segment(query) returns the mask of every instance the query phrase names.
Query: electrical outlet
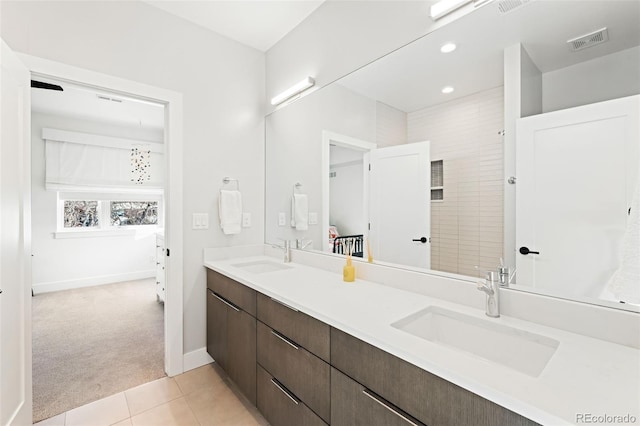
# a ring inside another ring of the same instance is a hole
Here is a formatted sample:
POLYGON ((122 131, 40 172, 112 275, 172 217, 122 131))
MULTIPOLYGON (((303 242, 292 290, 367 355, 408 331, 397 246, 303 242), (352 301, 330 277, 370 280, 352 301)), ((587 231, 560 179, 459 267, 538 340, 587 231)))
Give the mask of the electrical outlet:
POLYGON ((318 223, 318 214, 314 212, 310 212, 308 215, 309 226, 310 225, 317 225, 318 223))
POLYGON ((284 212, 280 212, 278 216, 278 225, 281 226, 285 226, 286 222, 286 217, 284 212))
POLYGON ((243 211, 242 216, 242 227, 247 228, 247 227, 251 227, 251 213, 244 213, 243 211))

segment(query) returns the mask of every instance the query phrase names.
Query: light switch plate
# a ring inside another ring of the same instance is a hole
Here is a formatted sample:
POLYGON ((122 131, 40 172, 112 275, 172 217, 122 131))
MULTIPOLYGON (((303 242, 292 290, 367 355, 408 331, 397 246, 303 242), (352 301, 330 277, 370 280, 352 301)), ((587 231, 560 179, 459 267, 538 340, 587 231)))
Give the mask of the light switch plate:
POLYGON ((286 222, 286 217, 284 212, 280 212, 278 216, 278 225, 281 226, 285 226, 286 222))
POLYGON ((247 228, 247 227, 251 227, 251 213, 245 212, 243 212, 242 215, 242 227, 247 228))
POLYGON ((192 217, 192 229, 197 230, 201 230, 208 229, 209 227, 209 215, 206 213, 194 213, 192 217))
POLYGON ((310 212, 308 215, 309 224, 312 225, 317 225, 318 223, 318 214, 315 212, 310 212))

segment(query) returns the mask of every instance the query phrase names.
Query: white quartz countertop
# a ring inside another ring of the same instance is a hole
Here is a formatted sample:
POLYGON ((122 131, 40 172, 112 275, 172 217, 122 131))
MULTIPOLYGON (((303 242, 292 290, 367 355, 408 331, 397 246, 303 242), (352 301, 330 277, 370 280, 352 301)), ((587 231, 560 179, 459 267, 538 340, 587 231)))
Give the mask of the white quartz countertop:
POLYGON ((591 423, 616 423, 614 416, 631 416, 632 424, 640 424, 640 350, 506 316, 495 319, 487 318, 484 311, 430 297, 359 279, 352 283, 343 282, 340 270, 334 273, 297 263, 285 264, 290 268, 254 274, 234 264, 261 261, 282 262, 269 256, 253 256, 224 260, 205 261, 204 265, 268 296, 272 297, 349 334, 536 422, 547 425, 591 423), (556 352, 537 378, 462 351, 425 340, 391 326, 394 322, 429 306, 436 306, 477 318, 481 321, 491 321, 551 338, 560 342, 556 352))

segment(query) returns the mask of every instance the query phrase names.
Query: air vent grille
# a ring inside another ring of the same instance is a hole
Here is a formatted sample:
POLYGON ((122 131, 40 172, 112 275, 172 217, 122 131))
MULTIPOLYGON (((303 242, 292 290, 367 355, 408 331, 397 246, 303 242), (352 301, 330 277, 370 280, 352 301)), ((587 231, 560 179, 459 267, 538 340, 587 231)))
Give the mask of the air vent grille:
POLYGON ((607 28, 606 27, 591 33, 577 37, 567 41, 568 44, 571 51, 579 51, 608 41, 609 37, 607 28))
POLYGON ((501 14, 505 14, 510 12, 523 6, 533 0, 504 0, 498 3, 498 9, 501 14))

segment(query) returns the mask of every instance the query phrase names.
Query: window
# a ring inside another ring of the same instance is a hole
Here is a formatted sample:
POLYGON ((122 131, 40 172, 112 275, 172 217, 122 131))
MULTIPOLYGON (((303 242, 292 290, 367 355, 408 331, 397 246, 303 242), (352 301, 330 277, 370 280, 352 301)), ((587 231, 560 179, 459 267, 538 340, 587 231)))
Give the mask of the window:
POLYGON ((110 222, 111 226, 118 226, 151 225, 157 225, 158 221, 158 202, 154 201, 110 201, 110 222))
POLYGON ((97 228, 100 222, 99 217, 98 201, 75 201, 65 200, 63 210, 63 228, 97 228))
POLYGON ((162 196, 142 195, 139 200, 133 201, 124 194, 105 194, 93 193, 87 196, 88 200, 83 200, 82 195, 58 192, 58 223, 55 238, 70 238, 77 237, 125 235, 141 232, 154 232, 157 227, 162 225, 162 196), (120 198, 115 200, 109 198, 120 198))
POLYGON ((431 161, 431 201, 444 201, 443 168, 443 160, 436 161, 431 161))

